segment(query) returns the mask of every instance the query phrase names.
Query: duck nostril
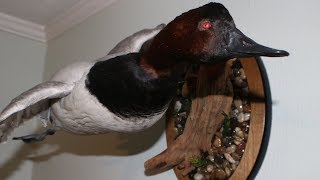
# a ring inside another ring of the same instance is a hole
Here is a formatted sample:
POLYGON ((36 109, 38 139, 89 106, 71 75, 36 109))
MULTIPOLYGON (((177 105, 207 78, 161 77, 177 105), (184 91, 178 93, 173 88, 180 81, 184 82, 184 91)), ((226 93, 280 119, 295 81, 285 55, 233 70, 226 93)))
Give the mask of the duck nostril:
POLYGON ((251 47, 252 45, 252 43, 247 42, 244 40, 242 40, 242 46, 251 47))

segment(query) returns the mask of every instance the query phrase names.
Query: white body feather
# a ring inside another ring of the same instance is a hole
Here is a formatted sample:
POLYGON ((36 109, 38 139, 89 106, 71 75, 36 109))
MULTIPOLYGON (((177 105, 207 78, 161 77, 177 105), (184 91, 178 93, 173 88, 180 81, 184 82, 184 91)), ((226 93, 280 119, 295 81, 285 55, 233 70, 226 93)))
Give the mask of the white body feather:
MULTIPOLYGON (((85 80, 90 69, 94 64, 94 62, 88 63, 76 63, 62 70, 52 78, 52 81, 61 81, 68 78, 68 83, 74 83, 74 87, 71 93, 67 96, 54 103, 51 108, 52 118, 56 126, 68 131, 79 134, 96 134, 105 133, 110 131, 127 132, 139 131, 147 128, 151 126, 161 118, 166 110, 166 107, 162 112, 146 117, 137 119, 133 117, 129 118, 123 118, 118 116, 111 112, 99 102, 97 98, 91 94, 85 86, 85 80), (74 73, 74 75, 70 77, 70 72, 74 73), (80 78, 80 74, 82 74, 80 78)), ((122 54, 115 54, 104 57, 108 59, 122 54)))
POLYGON ((123 118, 116 115, 111 112, 105 107, 92 95, 89 92, 85 86, 86 77, 91 67, 98 61, 105 60, 132 52, 138 52, 145 41, 154 37, 164 26, 163 24, 153 29, 146 29, 138 32, 120 42, 112 51, 112 54, 91 62, 77 62, 59 70, 50 80, 39 85, 23 93, 12 101, 0 114, 0 142, 4 142, 13 129, 17 127, 27 120, 49 109, 50 113, 48 115, 52 121, 54 128, 63 130, 78 134, 96 134, 105 133, 111 131, 127 132, 138 131, 145 129, 151 126, 161 118, 167 109, 167 106, 160 112, 149 117, 138 118, 123 118))

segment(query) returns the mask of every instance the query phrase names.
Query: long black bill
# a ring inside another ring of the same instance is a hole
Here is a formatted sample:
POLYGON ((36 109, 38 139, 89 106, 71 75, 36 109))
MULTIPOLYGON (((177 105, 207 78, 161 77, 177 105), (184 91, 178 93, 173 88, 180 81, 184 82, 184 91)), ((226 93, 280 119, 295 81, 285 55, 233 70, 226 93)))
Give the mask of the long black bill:
POLYGON ((243 33, 239 30, 235 28, 231 31, 229 35, 229 41, 228 45, 226 49, 228 55, 232 57, 255 57, 260 56, 277 57, 288 56, 289 54, 287 51, 275 49, 263 46, 257 43, 243 34, 243 33))

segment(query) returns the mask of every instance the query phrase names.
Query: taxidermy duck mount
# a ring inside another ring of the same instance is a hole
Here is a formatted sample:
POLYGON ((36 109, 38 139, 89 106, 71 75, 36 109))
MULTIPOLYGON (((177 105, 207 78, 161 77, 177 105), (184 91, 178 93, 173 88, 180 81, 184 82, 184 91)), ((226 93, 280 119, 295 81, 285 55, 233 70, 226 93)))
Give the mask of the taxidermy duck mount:
POLYGON ((289 55, 286 51, 269 48, 258 44, 244 35, 241 31, 237 29, 230 14, 224 6, 218 3, 210 3, 182 14, 165 26, 161 25, 153 29, 141 31, 122 41, 110 54, 96 61, 74 63, 60 70, 48 81, 38 85, 16 97, 0 114, 0 142, 4 142, 13 129, 32 117, 41 113, 46 114, 50 128, 43 133, 13 138, 29 142, 43 140, 47 135, 51 135, 60 130, 82 135, 87 135, 107 133, 112 131, 123 132, 130 132, 141 131, 155 124, 166 112, 179 87, 179 83, 185 81, 185 76, 191 75, 186 72, 193 64, 200 65, 190 112, 184 131, 164 152, 145 163, 146 170, 157 171, 177 166, 184 169, 183 175, 189 173, 193 168, 189 160, 193 157, 210 149, 212 136, 221 124, 223 117, 220 113, 230 111, 233 95, 232 86, 227 74, 230 59, 261 56, 280 57, 289 55))

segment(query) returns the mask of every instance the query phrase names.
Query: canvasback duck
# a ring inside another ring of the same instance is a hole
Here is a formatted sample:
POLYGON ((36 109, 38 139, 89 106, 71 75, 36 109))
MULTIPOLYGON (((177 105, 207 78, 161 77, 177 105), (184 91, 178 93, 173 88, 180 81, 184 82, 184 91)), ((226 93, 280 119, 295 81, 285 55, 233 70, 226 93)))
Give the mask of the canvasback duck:
POLYGON ((46 135, 51 135, 60 130, 78 134, 86 135, 107 133, 111 131, 124 132, 141 131, 153 125, 163 116, 176 92, 179 83, 182 79, 184 68, 192 63, 220 63, 236 57, 245 57, 266 56, 277 57, 290 55, 286 51, 269 48, 258 44, 244 35, 241 31, 237 29, 229 12, 221 3, 211 3, 189 11, 177 17, 163 28, 163 25, 156 28, 142 31, 126 39, 111 52, 113 53, 93 62, 80 62, 67 66, 59 71, 48 81, 40 84, 16 97, 0 114, 0 142, 5 141, 9 133, 25 120, 49 109, 48 117, 52 127, 42 133, 13 138, 29 142, 43 140, 46 135))

